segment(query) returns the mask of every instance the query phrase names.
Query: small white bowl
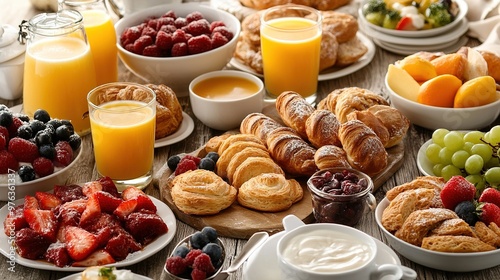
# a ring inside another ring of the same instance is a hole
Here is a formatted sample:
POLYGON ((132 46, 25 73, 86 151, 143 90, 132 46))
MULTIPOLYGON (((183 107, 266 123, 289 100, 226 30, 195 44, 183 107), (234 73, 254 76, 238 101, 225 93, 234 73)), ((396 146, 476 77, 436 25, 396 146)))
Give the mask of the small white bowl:
POLYGON ((33 180, 33 181, 19 183, 14 181, 14 175, 1 174, 3 176, 7 176, 7 183, 3 183, 4 181, 0 184, 0 201, 12 201, 18 199, 23 198, 27 195, 34 195, 38 190, 43 192, 52 190, 55 185, 61 185, 65 183, 69 173, 79 160, 81 156, 86 150, 83 143, 73 154, 73 161, 67 166, 47 176, 33 180))
POLYGON ((239 127, 242 121, 248 114, 262 111, 264 103, 264 95, 265 91, 263 82, 257 77, 247 72, 232 70, 221 70, 211 72, 201 75, 193 80, 189 86, 189 92, 190 100, 194 115, 207 126, 217 130, 231 130, 239 127), (195 93, 193 89, 197 84, 203 81, 215 77, 226 77, 229 79, 232 77, 242 78, 248 80, 257 86, 257 91, 247 97, 228 100, 222 100, 202 97, 195 93))
POLYGON ((500 116, 500 93, 497 91, 497 99, 495 102, 482 106, 466 108, 448 108, 425 105, 410 100, 403 97, 391 89, 388 83, 386 74, 385 83, 392 105, 404 114, 413 124, 432 130, 440 128, 445 128, 449 130, 479 130, 493 123, 500 116))
POLYGON ((197 3, 185 3, 181 4, 169 4, 153 7, 136 12, 126 16, 121 19, 115 24, 115 28, 118 39, 126 28, 140 24, 147 18, 152 16, 159 17, 172 9, 177 16, 184 17, 192 12, 197 11, 203 14, 204 18, 210 22, 218 20, 223 21, 227 27, 234 35, 232 39, 226 44, 218 48, 203 53, 178 57, 151 57, 135 54, 127 50, 117 41, 118 53, 121 60, 129 70, 139 77, 150 83, 164 84, 172 88, 178 96, 188 96, 188 84, 196 77, 202 74, 213 71, 223 69, 233 56, 240 32, 241 26, 240 21, 233 15, 225 11, 197 3))
POLYGON ((381 224, 382 214, 385 208, 390 204, 386 197, 378 204, 375 213, 376 222, 388 241, 389 245, 399 253, 408 259, 414 262, 428 267, 445 271, 458 272, 470 272, 494 267, 500 264, 500 248, 492 251, 473 253, 450 253, 438 252, 424 249, 403 241, 396 237, 385 229, 381 224))
POLYGON ((24 53, 10 60, 0 64, 0 99, 12 100, 20 98, 22 95, 23 84, 24 66, 24 53))

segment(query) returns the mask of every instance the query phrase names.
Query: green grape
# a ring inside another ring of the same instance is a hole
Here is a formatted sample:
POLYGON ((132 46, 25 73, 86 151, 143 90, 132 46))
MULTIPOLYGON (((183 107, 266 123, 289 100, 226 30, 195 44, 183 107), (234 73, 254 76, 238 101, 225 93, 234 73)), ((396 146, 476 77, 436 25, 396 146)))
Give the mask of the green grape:
POLYGON ((446 147, 440 149, 439 154, 440 163, 447 165, 451 164, 451 159, 454 153, 455 152, 446 147))
POLYGON ((442 170, 444 166, 443 164, 438 163, 433 166, 433 174, 436 176, 441 177, 442 171, 442 170))
POLYGON ((475 144, 482 143, 481 139, 484 135, 484 132, 478 131, 470 131, 465 134, 464 137, 463 136, 465 142, 471 142, 475 144))
POLYGON ((471 154, 475 154, 480 156, 482 157, 484 162, 488 162, 491 158, 493 153, 492 149, 489 145, 482 143, 484 144, 474 144, 471 148, 471 154))
POLYGON ((491 185, 496 185, 500 184, 500 167, 492 167, 485 172, 484 177, 487 182, 491 185))
POLYGON ((442 177, 447 181, 452 177, 458 175, 462 175, 462 173, 460 169, 450 164, 443 167, 441 171, 441 177, 442 177))
POLYGON ((464 144, 463 135, 461 132, 455 131, 451 131, 445 135, 443 139, 444 145, 446 147, 453 151, 456 151, 461 150, 464 144))
POLYGON ((443 128, 439 128, 433 132, 432 137, 433 142, 441 146, 444 146, 444 136, 450 131, 448 130, 443 128))
POLYGON ((490 142, 488 143, 495 145, 499 143, 500 143, 500 125, 496 125, 490 129, 489 132, 489 138, 490 142))
POLYGON ((487 142, 487 143, 491 143, 490 131, 489 133, 489 131, 485 133, 483 137, 483 140, 487 142))
POLYGON ((482 157, 476 154, 472 154, 466 161, 465 164, 465 171, 470 175, 480 174, 484 164, 484 161, 482 157))
POLYGON ((454 153, 451 159, 453 165, 461 169, 462 169, 465 167, 465 163, 466 161, 470 156, 471 155, 467 152, 463 150, 459 150, 454 153))
POLYGON ((465 177, 466 180, 473 184, 476 188, 476 198, 480 197, 480 195, 485 188, 486 187, 486 183, 484 177, 484 176, 477 174, 475 175, 469 175, 465 177))
POLYGON ((484 164, 484 168, 487 169, 494 167, 500 167, 500 161, 498 157, 492 157, 489 161, 484 164))
POLYGON ((439 157, 439 153, 441 149, 441 146, 437 145, 439 144, 432 143, 426 148, 425 152, 427 159, 434 164, 440 163, 441 161, 439 157))
POLYGON ((465 142, 463 147, 462 149, 470 154, 471 154, 471 149, 474 144, 473 142, 465 142))

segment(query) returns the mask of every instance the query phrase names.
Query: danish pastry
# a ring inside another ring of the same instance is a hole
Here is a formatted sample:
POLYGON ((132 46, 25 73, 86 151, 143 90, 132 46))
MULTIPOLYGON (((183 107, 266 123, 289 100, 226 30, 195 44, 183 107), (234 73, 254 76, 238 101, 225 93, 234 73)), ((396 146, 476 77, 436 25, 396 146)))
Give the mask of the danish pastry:
POLYGON ((228 164, 226 172, 229 183, 232 184, 234 175, 235 170, 236 171, 237 167, 241 165, 247 158, 252 157, 256 157, 271 158, 269 152, 266 150, 254 147, 247 147, 242 150, 234 155, 228 164))
POLYGON ((391 232, 395 232, 400 229, 405 221, 411 213, 415 210, 417 202, 417 194, 412 191, 408 191, 400 194, 394 199, 390 203, 388 207, 383 211, 381 223, 387 230, 391 232))
MULTIPOLYGON (((399 193, 409 190, 414 189, 422 188, 426 188, 434 190, 438 198, 440 192, 446 181, 442 177, 432 176, 421 176, 411 181, 395 187, 386 192, 386 196, 389 201, 393 200, 399 193)), ((438 207, 440 206, 432 204, 431 208, 432 207, 438 207)))
POLYGON ((216 163, 216 169, 219 176, 223 178, 227 178, 227 168, 230 162, 234 155, 242 150, 247 147, 255 147, 261 149, 265 151, 267 150, 265 146, 259 143, 251 141, 240 141, 232 144, 227 148, 220 154, 219 153, 219 158, 216 163))
POLYGON ((222 141, 221 145, 219 146, 218 153, 220 155, 231 145, 237 142, 254 142, 259 144, 264 145, 264 142, 263 142, 258 138, 252 134, 233 134, 228 137, 222 141))
POLYGON ((188 171, 177 176, 175 176, 172 182, 171 195, 174 203, 181 211, 187 214, 198 215, 207 215, 216 214, 230 206, 236 199, 237 190, 222 179, 213 172, 201 169, 188 171))
POLYGON ((482 221, 478 221, 474 226, 475 233, 476 233, 478 238, 482 241, 490 245, 495 247, 499 247, 500 245, 500 236, 499 236, 483 222, 482 221))
POLYGON ((233 175, 233 179, 232 184, 238 190, 245 182, 258 175, 266 173, 275 173, 285 175, 285 174, 281 167, 272 160, 273 159, 262 157, 249 157, 240 164, 236 169, 233 175))

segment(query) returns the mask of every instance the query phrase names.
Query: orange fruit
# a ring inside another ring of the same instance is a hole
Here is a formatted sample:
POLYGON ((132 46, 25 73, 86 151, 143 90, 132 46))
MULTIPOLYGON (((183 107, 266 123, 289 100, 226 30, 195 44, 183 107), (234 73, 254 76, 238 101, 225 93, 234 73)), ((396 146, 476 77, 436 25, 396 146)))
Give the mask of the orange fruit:
POLYGON ((434 65, 437 75, 450 74, 455 76, 461 80, 463 80, 464 73, 466 69, 467 65, 467 59, 464 55, 457 53, 452 53, 450 54, 446 54, 437 58, 433 59, 430 63, 434 65))
POLYGON ((425 82, 420 86, 419 91, 417 97, 417 102, 427 105, 434 106, 443 107, 447 107, 452 108, 454 104, 455 95, 462 84, 461 80, 455 76, 450 74, 443 74, 445 75, 440 75, 425 82))
POLYGON ((481 76, 468 81, 463 84, 458 90, 455 97, 454 102, 454 107, 459 108, 472 107, 485 105, 493 102, 497 100, 496 88, 496 84, 494 78, 490 76, 481 76))
POLYGON ((396 65, 410 74, 417 82, 424 82, 437 76, 437 72, 434 65, 430 61, 423 58, 419 56, 412 55, 405 58, 396 65))

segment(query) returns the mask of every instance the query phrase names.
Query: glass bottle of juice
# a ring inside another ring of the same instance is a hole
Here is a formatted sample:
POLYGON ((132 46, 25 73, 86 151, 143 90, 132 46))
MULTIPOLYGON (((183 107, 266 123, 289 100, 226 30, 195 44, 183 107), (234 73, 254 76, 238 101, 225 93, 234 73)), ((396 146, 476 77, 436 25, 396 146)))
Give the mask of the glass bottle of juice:
POLYGON ((54 118, 70 120, 75 128, 75 132, 82 136, 90 131, 90 123, 87 115, 88 109, 86 98, 88 92, 97 86, 94 63, 83 25, 83 16, 77 11, 64 9, 54 13, 42 13, 35 16, 27 22, 22 24, 21 31, 27 30, 27 32, 20 32, 23 38, 27 40, 27 45, 25 54, 23 104, 24 112, 32 118, 37 109, 45 109, 54 118))
POLYGON ((64 8, 76 10, 82 14, 84 26, 94 60, 95 69, 96 73, 97 85, 118 81, 118 70, 117 39, 113 21, 106 7, 104 0, 64 0, 63 5, 64 8))

